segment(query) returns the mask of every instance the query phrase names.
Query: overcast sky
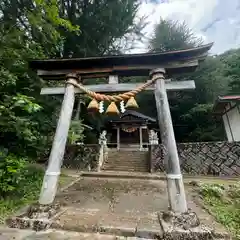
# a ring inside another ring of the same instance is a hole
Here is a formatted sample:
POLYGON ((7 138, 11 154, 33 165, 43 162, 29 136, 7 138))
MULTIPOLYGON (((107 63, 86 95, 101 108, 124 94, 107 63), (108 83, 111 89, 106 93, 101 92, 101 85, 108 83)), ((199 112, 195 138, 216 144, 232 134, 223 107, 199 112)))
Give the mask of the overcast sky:
MULTIPOLYGON (((168 0, 156 0, 149 3, 143 2, 139 11, 138 15, 143 16, 147 15, 149 24, 145 29, 146 36, 149 37, 152 33, 154 24, 158 23, 160 18, 177 20, 181 21, 185 21, 188 25, 197 35, 202 36, 206 43, 215 42, 211 52, 215 54, 223 52, 232 48, 240 47, 240 0, 168 0)), ((144 44, 140 44, 133 52, 145 52, 147 45, 147 39, 144 44)))

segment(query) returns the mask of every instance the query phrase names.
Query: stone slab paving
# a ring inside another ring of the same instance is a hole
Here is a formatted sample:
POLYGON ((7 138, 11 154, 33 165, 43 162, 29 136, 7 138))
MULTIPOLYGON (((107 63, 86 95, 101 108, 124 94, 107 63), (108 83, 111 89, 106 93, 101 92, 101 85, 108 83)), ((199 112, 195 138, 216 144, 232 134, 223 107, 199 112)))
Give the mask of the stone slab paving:
POLYGON ((23 240, 28 236, 34 233, 34 231, 28 230, 24 230, 14 229, 2 227, 0 229, 0 240, 23 240))
POLYGON ((137 230, 140 232, 146 229, 156 232, 161 233, 160 225, 158 221, 158 217, 157 212, 167 210, 168 206, 167 194, 164 181, 145 180, 115 179, 91 178, 83 178, 77 183, 57 196, 56 201, 65 207, 66 211, 57 219, 53 225, 56 228, 67 230, 80 231, 97 231, 122 234, 126 236, 134 236, 137 230))
MULTIPOLYGON (((56 203, 60 203, 64 210, 62 214, 55 219, 51 227, 55 229, 37 233, 29 232, 21 232, 22 238, 13 238, 18 230, 13 229, 11 233, 5 234, 9 238, 1 238, 3 235, 0 236, 0 240, 16 239, 20 240, 43 239, 57 239, 61 240, 66 239, 107 239, 150 239, 157 234, 162 234, 160 225, 158 219, 158 213, 168 209, 168 200, 166 184, 163 180, 150 180, 124 179, 83 177, 73 185, 56 196, 56 203), (113 235, 121 235, 129 238, 117 238, 113 235), (89 232, 95 233, 100 232, 106 234, 89 234, 89 232)), ((219 226, 209 214, 194 202, 190 187, 186 186, 186 193, 188 200, 188 204, 192 211, 196 212, 204 224, 209 225, 213 225, 219 228, 219 226)))
POLYGON ((145 240, 143 239, 148 240, 145 238, 131 237, 124 237, 120 236, 103 234, 95 233, 83 233, 79 232, 65 231, 50 229, 46 231, 42 232, 36 232, 29 230, 10 229, 6 228, 1 228, 0 231, 0 240, 145 240))
MULTIPOLYGON (((77 173, 73 170, 67 170, 65 175, 73 176, 71 175, 76 176, 90 177, 97 178, 95 177, 104 178, 120 178, 137 179, 162 180, 166 180, 166 174, 165 174, 161 172, 152 173, 140 172, 134 172, 116 171, 112 171, 92 172, 88 172, 80 171, 77 173)), ((235 183, 240 178, 237 176, 221 176, 201 175, 195 175, 183 174, 183 178, 184 182, 195 181, 212 182, 216 182, 220 181, 228 183, 232 182, 235 183)), ((65 170, 63 170, 64 172, 65 174, 65 170)))
MULTIPOLYGON (((120 235, 130 236, 139 232, 139 236, 144 237, 148 236, 147 231, 157 232, 161 235, 161 230, 157 215, 159 212, 168 210, 168 199, 166 186, 166 182, 161 180, 118 179, 110 178, 86 178, 81 179, 80 181, 59 195, 56 201, 65 205, 66 209, 65 213, 60 216, 56 221, 56 228, 67 230, 80 231, 100 231, 110 233, 117 233, 120 235)), ((186 193, 189 207, 192 211, 197 213, 202 223, 217 229, 223 229, 222 225, 218 224, 208 212, 194 202, 190 187, 186 186, 186 193)))

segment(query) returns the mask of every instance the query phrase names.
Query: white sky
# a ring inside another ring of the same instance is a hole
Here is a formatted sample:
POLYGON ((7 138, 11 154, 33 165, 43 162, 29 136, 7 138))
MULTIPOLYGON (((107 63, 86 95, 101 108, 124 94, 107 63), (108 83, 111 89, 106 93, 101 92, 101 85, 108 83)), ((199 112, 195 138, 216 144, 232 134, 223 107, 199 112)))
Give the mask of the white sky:
MULTIPOLYGON (((219 53, 233 47, 237 47, 240 42, 240 22, 238 28, 236 24, 240 17, 240 0, 190 0, 158 0, 158 3, 146 3, 144 0, 138 13, 139 17, 148 15, 148 25, 144 30, 146 38, 152 35, 154 24, 158 23, 160 18, 178 20, 181 22, 185 21, 192 30, 198 35, 202 36, 206 43, 214 41, 215 42, 213 50, 214 53, 219 53), (228 28, 228 35, 224 31, 228 28)), ((142 52, 146 51, 147 43, 147 39, 143 45, 141 42, 133 52, 142 52)))

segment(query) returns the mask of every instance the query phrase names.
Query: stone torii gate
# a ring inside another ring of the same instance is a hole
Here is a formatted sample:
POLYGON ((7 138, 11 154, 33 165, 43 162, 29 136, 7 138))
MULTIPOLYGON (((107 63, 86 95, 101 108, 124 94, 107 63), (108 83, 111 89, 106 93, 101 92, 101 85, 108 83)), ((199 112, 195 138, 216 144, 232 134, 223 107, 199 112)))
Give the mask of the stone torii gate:
POLYGON ((75 59, 68 59, 34 60, 29 63, 31 69, 37 70, 37 74, 42 78, 46 80, 66 80, 66 87, 44 88, 40 91, 42 95, 54 95, 59 94, 64 95, 59 119, 50 155, 47 169, 45 174, 39 199, 39 203, 45 205, 50 204, 54 201, 57 190, 58 180, 61 170, 62 163, 75 100, 75 94, 80 94, 84 92, 74 86, 90 78, 109 77, 109 84, 87 85, 85 87, 90 90, 100 93, 105 93, 122 92, 134 90, 140 84, 118 84, 118 76, 149 76, 150 80, 154 80, 154 86, 151 86, 144 90, 153 90, 155 95, 156 104, 158 115, 158 120, 161 133, 161 138, 165 152, 165 163, 167 176, 168 196, 171 209, 175 212, 187 212, 187 206, 182 176, 179 161, 169 105, 167 95, 167 91, 186 90, 195 88, 194 81, 182 81, 178 82, 165 79, 165 76, 170 77, 185 72, 194 71, 198 65, 200 60, 204 60, 212 44, 209 44, 195 48, 177 51, 157 53, 133 54, 114 56, 107 56, 91 58, 75 59))

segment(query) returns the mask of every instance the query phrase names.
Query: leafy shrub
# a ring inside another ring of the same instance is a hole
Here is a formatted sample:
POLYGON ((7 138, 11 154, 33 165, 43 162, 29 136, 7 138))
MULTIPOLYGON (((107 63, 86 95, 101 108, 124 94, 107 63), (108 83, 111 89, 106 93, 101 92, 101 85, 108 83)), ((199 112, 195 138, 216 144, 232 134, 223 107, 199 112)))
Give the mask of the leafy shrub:
POLYGON ((19 186, 20 182, 26 177, 22 174, 24 172, 23 171, 26 167, 27 162, 26 159, 17 157, 16 155, 11 154, 10 155, 6 149, 1 149, 0 152, 0 193, 3 197, 13 192, 14 191, 16 191, 19 186))
POLYGON ((200 186, 200 194, 205 197, 212 197, 221 198, 223 196, 224 192, 224 186, 223 186, 219 184, 210 184, 212 185, 206 184, 204 184, 200 186))
POLYGON ((239 183, 229 186, 228 192, 228 196, 232 198, 235 198, 236 200, 238 199, 239 201, 240 197, 240 182, 237 182, 239 183))
POLYGON ((36 168, 36 166, 31 165, 27 165, 23 170, 21 174, 21 182, 20 180, 19 185, 14 191, 10 192, 13 194, 5 196, 4 198, 0 198, 0 224, 4 223, 6 217, 10 215, 15 211, 21 207, 29 204, 37 200, 41 188, 44 172, 45 171, 41 168, 36 168))
POLYGON ((224 225, 227 229, 233 233, 235 237, 234 239, 240 239, 240 187, 239 183, 232 185, 223 187, 225 186, 218 184, 204 184, 200 186, 200 193, 203 197, 204 203, 211 212, 215 217, 217 221, 224 225))
POLYGON ((84 127, 87 126, 83 124, 81 120, 73 120, 71 123, 70 129, 69 130, 68 139, 71 144, 75 144, 77 141, 82 142, 84 138, 84 136, 83 131, 84 133, 84 127))
MULTIPOLYGON (((33 183, 37 183, 38 187, 41 187, 42 182, 44 174, 44 170, 41 168, 37 168, 36 166, 32 165, 33 166, 28 166, 24 168, 24 172, 21 174, 25 176, 24 177, 21 182, 20 184, 21 186, 21 191, 23 191, 29 184, 29 182, 33 183)), ((26 192, 28 192, 28 189, 26 189, 26 192)))

